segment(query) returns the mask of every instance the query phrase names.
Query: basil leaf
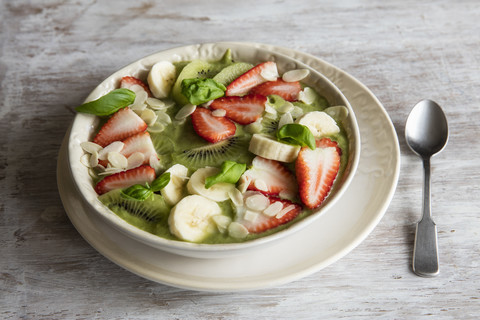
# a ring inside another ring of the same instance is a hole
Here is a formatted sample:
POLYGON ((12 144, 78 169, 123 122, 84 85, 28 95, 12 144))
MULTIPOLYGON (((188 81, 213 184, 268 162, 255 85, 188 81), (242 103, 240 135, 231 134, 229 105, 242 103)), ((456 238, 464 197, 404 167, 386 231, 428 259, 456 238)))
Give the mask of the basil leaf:
POLYGON ((206 178, 205 182, 205 186, 207 189, 217 183, 224 182, 233 184, 237 183, 241 176, 246 170, 246 164, 240 164, 233 161, 226 161, 222 163, 221 172, 216 175, 212 176, 206 178))
POLYGON ((153 192, 157 192, 164 188, 170 181, 170 172, 165 172, 153 181, 150 188, 153 192))
POLYGON ((226 87, 212 79, 208 78, 203 79, 199 78, 194 78, 192 79, 184 79, 181 84, 182 90, 182 94, 188 99, 191 104, 198 105, 223 96, 225 92, 226 87))
POLYGON ((103 96, 98 99, 84 104, 74 109, 78 112, 93 114, 99 116, 106 116, 110 115, 114 113, 120 109, 132 104, 135 99, 135 93, 129 89, 121 88, 112 91, 103 96))
POLYGON ((307 146, 313 150, 316 148, 316 144, 315 139, 308 127, 299 124, 291 123, 292 124, 287 124, 281 127, 277 132, 277 139, 282 142, 295 145, 307 146))
POLYGON ((124 198, 131 199, 141 201, 143 201, 147 199, 151 196, 153 195, 153 191, 147 186, 137 184, 121 191, 121 196, 126 197, 124 198))

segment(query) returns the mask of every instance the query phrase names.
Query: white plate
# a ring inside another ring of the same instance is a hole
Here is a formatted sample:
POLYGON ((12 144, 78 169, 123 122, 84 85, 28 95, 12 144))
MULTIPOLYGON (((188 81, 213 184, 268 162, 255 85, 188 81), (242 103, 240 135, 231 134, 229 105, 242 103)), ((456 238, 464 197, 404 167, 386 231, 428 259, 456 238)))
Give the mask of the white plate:
POLYGON ((344 256, 364 240, 382 218, 393 196, 398 180, 400 168, 400 152, 397 137, 391 121, 380 102, 365 86, 343 71, 313 56, 285 48, 259 44, 250 45, 283 53, 316 69, 325 75, 340 88, 350 102, 356 114, 362 140, 362 149, 360 161, 355 177, 339 202, 334 205, 318 219, 298 232, 265 248, 259 248, 235 257, 215 259, 199 259, 176 255, 158 250, 123 234, 108 225, 99 217, 89 212, 89 206, 77 196, 71 173, 68 168, 65 140, 59 155, 57 173, 58 184, 61 198, 69 218, 80 233, 91 245, 107 258, 128 270, 145 278, 172 286, 196 290, 215 291, 236 291, 256 289, 284 284, 316 272, 344 256))

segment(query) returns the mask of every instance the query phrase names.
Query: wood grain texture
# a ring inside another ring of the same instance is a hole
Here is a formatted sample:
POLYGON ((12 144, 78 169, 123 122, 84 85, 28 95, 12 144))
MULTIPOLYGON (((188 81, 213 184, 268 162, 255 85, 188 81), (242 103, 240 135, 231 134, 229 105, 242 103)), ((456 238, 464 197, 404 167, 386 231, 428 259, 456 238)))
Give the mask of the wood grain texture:
POLYGON ((0 220, 0 319, 300 319, 340 318, 353 319, 476 319, 480 314, 479 232, 480 228, 480 147, 477 134, 480 117, 480 23, 480 8, 477 1, 313 1, 198 1, 186 0, 148 1, 9 1, 0 1, 0 185, 2 198, 0 220), (398 133, 402 153, 400 178, 395 196, 385 216, 365 241, 343 259, 309 277, 275 288, 242 293, 218 294, 187 291, 150 282, 124 270, 103 257, 84 241, 66 217, 58 194, 55 175, 57 154, 63 137, 74 116, 73 110, 102 79, 128 63, 160 50, 193 43, 237 40, 260 42, 288 47, 315 55, 350 73, 371 89, 385 106, 398 133), (432 211, 439 230, 441 273, 437 278, 420 278, 411 273, 411 264, 415 224, 421 215, 422 164, 405 146, 403 125, 410 110, 422 98, 434 99, 445 109, 450 127, 450 139, 447 148, 432 160, 432 211))

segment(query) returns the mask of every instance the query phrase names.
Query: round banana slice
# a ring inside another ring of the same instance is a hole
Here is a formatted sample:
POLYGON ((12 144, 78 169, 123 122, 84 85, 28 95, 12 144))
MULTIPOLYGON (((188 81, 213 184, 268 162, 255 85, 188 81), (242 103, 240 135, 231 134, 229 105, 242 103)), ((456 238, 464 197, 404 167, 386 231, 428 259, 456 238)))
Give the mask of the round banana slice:
POLYGON ((283 162, 292 162, 296 159, 301 147, 287 144, 280 142, 269 136, 261 134, 254 134, 251 139, 249 147, 249 151, 257 155, 268 159, 275 160, 283 162))
POLYGON ((338 133, 340 130, 334 119, 326 113, 321 111, 313 111, 307 113, 298 119, 297 118, 296 123, 303 125, 309 128, 315 138, 326 136, 338 133))
POLYGON ((161 194, 165 200, 169 205, 174 205, 178 203, 183 196, 183 190, 185 183, 188 178, 188 168, 180 164, 176 164, 165 171, 170 173, 170 180, 168 184, 161 190, 160 189, 161 194))
POLYGON ((176 75, 176 68, 171 62, 167 61, 161 61, 155 64, 154 64, 149 73, 147 79, 149 87, 154 97, 159 98, 166 98, 169 94, 175 81, 176 75))
POLYGON ((235 185, 230 183, 226 183, 222 182, 214 184, 214 185, 207 189, 205 186, 205 179, 210 176, 216 175, 219 171, 219 169, 212 167, 206 167, 199 169, 193 173, 187 185, 187 188, 190 193, 200 195, 214 201, 224 201, 229 199, 229 193, 235 189, 235 185))
POLYGON ((217 230, 217 225, 213 217, 221 214, 222 210, 216 202, 198 195, 191 195, 184 198, 173 207, 170 213, 168 221, 170 232, 182 240, 193 242, 199 242, 206 238, 217 230))

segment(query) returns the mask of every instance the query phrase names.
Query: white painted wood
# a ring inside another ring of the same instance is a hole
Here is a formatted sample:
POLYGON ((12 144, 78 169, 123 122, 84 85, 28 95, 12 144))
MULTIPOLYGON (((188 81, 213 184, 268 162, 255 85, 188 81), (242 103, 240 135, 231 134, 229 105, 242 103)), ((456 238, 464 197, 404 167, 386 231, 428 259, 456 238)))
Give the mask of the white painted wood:
POLYGON ((479 231, 480 227, 480 149, 477 136, 480 107, 479 7, 477 1, 313 1, 211 1, 173 0, 161 1, 70 2, 40 1, 0 1, 0 173, 2 197, 0 220, 0 319, 251 319, 317 319, 322 318, 381 319, 476 319, 480 313, 479 231), (55 176, 56 158, 63 137, 74 115, 73 110, 100 81, 125 64, 160 50, 193 43, 231 40, 260 42, 293 48, 319 57, 347 71, 368 86, 385 106, 398 132, 402 154, 401 175, 396 193, 384 218, 364 242, 341 260, 311 276, 280 287, 244 293, 218 294, 187 291, 154 283, 123 270, 99 254, 82 239, 67 218, 58 195, 55 176), (415 277, 410 268, 415 224, 420 217, 422 178, 421 162, 406 147, 403 136, 406 117, 415 103, 424 98, 434 99, 445 109, 450 126, 450 140, 446 149, 432 160, 432 211, 439 230, 441 274, 431 279, 415 277))

